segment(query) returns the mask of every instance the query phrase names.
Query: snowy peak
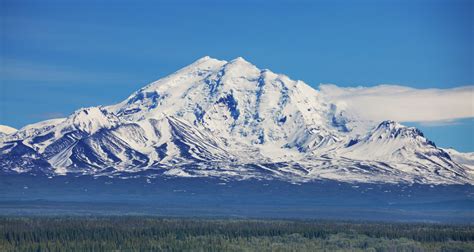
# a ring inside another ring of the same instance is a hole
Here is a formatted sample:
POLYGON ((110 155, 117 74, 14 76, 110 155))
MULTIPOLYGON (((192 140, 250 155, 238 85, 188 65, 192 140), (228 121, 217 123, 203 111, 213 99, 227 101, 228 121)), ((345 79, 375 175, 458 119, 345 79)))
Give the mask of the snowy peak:
POLYGON ((233 62, 241 62, 241 63, 253 65, 254 64, 252 64, 244 59, 243 57, 238 57, 230 61, 233 62))
POLYGON ((375 149, 369 153, 364 154, 367 155, 378 153, 383 156, 391 153, 382 152, 384 151, 397 152, 401 150, 411 150, 415 151, 420 148, 436 148, 434 143, 424 137, 423 133, 418 129, 414 127, 408 127, 396 122, 389 120, 380 123, 370 131, 364 137, 357 139, 353 139, 348 143, 347 147, 356 151, 360 151, 360 146, 370 146, 375 149))
POLYGON ((99 107, 92 107, 88 108, 84 108, 76 111, 72 115, 67 118, 66 124, 70 124, 76 129, 89 134, 92 134, 99 130, 103 128, 109 129, 115 126, 119 123, 119 119, 113 114, 109 113, 105 110, 99 107))
POLYGON ((9 135, 14 133, 18 130, 16 129, 15 128, 4 125, 0 125, 0 136, 3 135, 9 135))
POLYGON ((360 139, 355 139, 351 140, 343 152, 345 156, 360 159, 365 159, 367 158, 375 160, 387 161, 392 160, 398 163, 405 162, 421 162, 428 161, 432 163, 431 165, 442 166, 448 164, 451 166, 456 166, 452 161, 449 155, 441 149, 437 148, 433 142, 425 138, 423 134, 419 129, 412 127, 407 127, 399 123, 389 120, 381 123, 372 130, 364 137, 360 139))
POLYGON ((380 123, 369 135, 367 140, 375 140, 384 141, 394 139, 408 139, 426 142, 428 144, 434 145, 434 143, 430 141, 425 138, 423 133, 418 129, 414 127, 408 127, 394 121, 388 120, 380 123))
POLYGON ((226 64, 223 69, 229 77, 246 77, 258 75, 260 74, 260 70, 254 65, 247 61, 241 57, 239 57, 235 59, 226 64))
POLYGON ((7 172, 46 172, 53 175, 72 173, 111 176, 160 176, 218 177, 228 179, 278 179, 295 182, 303 182, 319 179, 333 179, 352 182, 473 183, 474 179, 463 164, 471 164, 463 158, 460 164, 424 137, 418 129, 404 126, 394 121, 385 121, 373 127, 375 123, 364 121, 341 104, 338 104, 303 82, 292 80, 288 76, 260 68, 240 57, 230 61, 217 60, 206 56, 183 68, 136 91, 123 101, 112 106, 83 108, 65 118, 46 121, 26 126, 16 133, 0 138, 0 166, 7 172))
POLYGON ((446 148, 448 149, 442 149, 447 153, 448 153, 451 158, 456 162, 468 168, 467 172, 474 176, 474 152, 464 153, 462 153, 451 148, 446 148))
MULTIPOLYGON (((155 82, 139 90, 122 103, 106 108, 126 120, 133 121, 149 119, 161 119, 168 115, 183 118, 200 125, 210 131, 225 137, 237 137, 248 144, 254 143, 277 142, 283 146, 286 139, 295 138, 295 130, 308 129, 297 134, 306 134, 317 127, 321 128, 325 124, 328 105, 319 103, 317 91, 299 81, 294 81, 284 75, 276 74, 268 70, 262 70, 240 57, 229 62, 216 60, 208 57, 204 57, 173 74, 155 82)), ((328 132, 331 130, 322 130, 328 132)))
POLYGON ((205 56, 184 67, 180 69, 171 75, 182 74, 187 74, 193 72, 198 72, 198 71, 214 69, 217 67, 221 67, 223 65, 227 63, 227 61, 215 59, 208 56, 205 56))

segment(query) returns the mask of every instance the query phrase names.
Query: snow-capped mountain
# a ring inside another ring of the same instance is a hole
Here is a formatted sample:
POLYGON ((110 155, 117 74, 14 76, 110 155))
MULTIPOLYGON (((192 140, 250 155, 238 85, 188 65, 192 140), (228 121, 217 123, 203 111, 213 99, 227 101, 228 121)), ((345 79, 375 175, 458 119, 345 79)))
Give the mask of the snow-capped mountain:
POLYGON ((4 137, 3 136, 15 133, 17 131, 16 129, 9 126, 4 125, 0 125, 0 137, 4 137))
POLYGON ((472 175, 474 175, 474 152, 465 153, 459 152, 454 149, 450 148, 446 149, 442 149, 447 153, 448 153, 452 160, 453 160, 457 163, 462 165, 467 168, 467 172, 471 174, 472 175))
POLYGON ((474 183, 473 177, 466 166, 453 160, 447 152, 437 147, 418 130, 390 121, 376 123, 363 121, 334 104, 330 99, 301 81, 294 81, 284 75, 258 68, 240 57, 229 62, 205 57, 184 68, 139 90, 122 102, 114 105, 79 109, 67 118, 50 120, 30 125, 10 134, 2 136, 0 142, 0 165, 4 173, 32 173, 41 172, 53 175, 73 173, 101 176, 183 176, 192 177, 213 176, 225 179, 279 179, 294 182, 303 182, 319 179, 330 179, 353 182, 413 183, 474 183))

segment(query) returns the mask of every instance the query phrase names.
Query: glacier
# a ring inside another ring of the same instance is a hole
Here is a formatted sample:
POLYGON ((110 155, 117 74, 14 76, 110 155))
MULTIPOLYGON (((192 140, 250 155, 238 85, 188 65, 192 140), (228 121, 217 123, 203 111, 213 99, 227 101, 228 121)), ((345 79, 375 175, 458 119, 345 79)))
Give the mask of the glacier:
POLYGON ((303 183, 318 180, 371 183, 474 184, 474 156, 453 150, 439 148, 418 129, 405 126, 388 118, 381 122, 368 121, 332 100, 329 96, 300 81, 291 80, 288 76, 259 68, 240 57, 230 61, 217 60, 206 56, 168 76, 152 83, 135 92, 122 102, 114 105, 82 108, 65 118, 54 119, 28 125, 18 130, 9 130, 0 134, 0 164, 2 176, 10 174, 45 174, 49 176, 73 175, 82 176, 102 176, 124 178, 141 176, 150 178, 165 177, 213 177, 225 180, 245 180, 249 179, 286 181, 293 183, 303 183))

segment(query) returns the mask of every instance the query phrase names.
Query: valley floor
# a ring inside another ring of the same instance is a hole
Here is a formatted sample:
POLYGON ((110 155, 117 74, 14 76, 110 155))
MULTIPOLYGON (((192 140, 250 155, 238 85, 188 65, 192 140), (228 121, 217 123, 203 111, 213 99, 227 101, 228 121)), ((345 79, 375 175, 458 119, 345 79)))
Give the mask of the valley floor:
POLYGON ((109 251, 113 250, 128 251, 290 251, 474 251, 474 226, 466 225, 372 222, 363 222, 279 220, 230 219, 180 218, 166 218, 129 216, 101 217, 54 217, 0 217, 0 251, 109 251))
POLYGON ((58 215, 65 216, 121 216, 126 215, 191 217, 225 217, 240 218, 311 219, 424 222, 445 223, 474 223, 474 186, 468 185, 373 184, 352 184, 333 181, 317 181, 301 184, 292 184, 282 181, 253 180, 239 181, 228 181, 211 178, 173 178, 163 177, 149 178, 143 177, 123 179, 118 178, 79 176, 61 176, 49 178, 40 176, 20 175, 9 175, 0 177, 0 216, 58 215))

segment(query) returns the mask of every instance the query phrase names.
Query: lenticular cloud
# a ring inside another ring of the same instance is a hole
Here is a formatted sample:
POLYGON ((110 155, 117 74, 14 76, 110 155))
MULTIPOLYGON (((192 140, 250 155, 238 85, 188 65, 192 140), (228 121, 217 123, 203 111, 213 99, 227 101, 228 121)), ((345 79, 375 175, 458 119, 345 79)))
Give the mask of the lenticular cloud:
POLYGON ((379 121, 386 120, 392 120, 404 122, 421 122, 450 121, 463 118, 474 117, 474 86, 467 86, 448 89, 417 89, 403 86, 393 85, 381 85, 373 87, 340 87, 330 84, 321 84, 320 89, 323 96, 347 110, 358 115, 367 120, 379 121))

